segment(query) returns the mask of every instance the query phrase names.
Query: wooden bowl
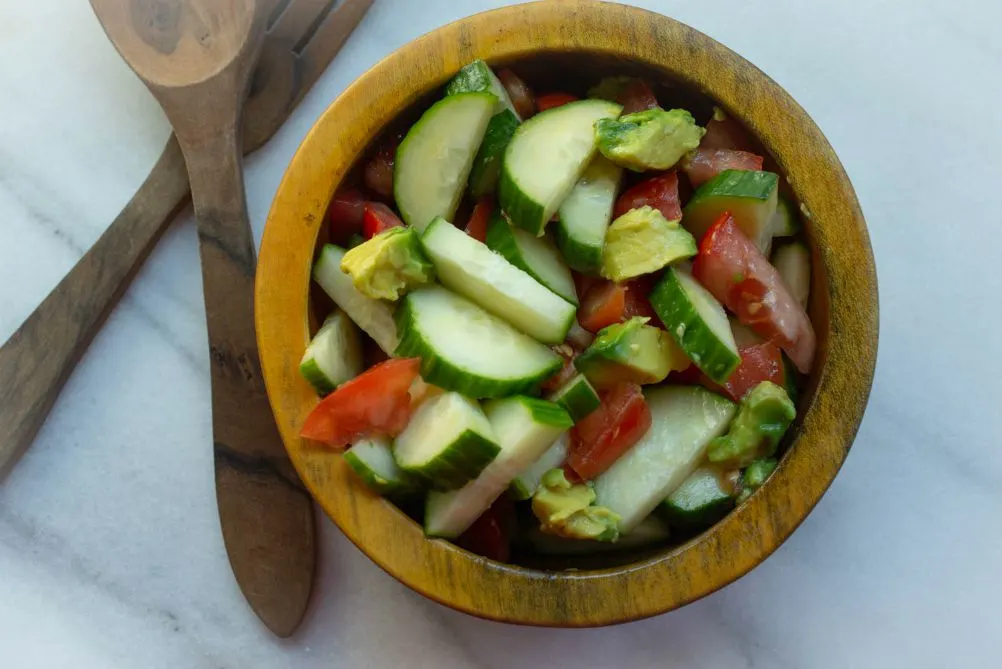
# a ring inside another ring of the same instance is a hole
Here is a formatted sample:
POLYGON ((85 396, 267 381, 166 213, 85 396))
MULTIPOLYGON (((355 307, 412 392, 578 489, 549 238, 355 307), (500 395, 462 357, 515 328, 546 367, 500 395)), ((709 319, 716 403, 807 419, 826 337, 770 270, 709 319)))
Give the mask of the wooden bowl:
POLYGON ((832 482, 847 454, 864 411, 874 370, 878 328, 875 269, 864 220, 852 187, 836 155, 816 125, 788 94, 750 63, 704 35, 664 16, 630 7, 587 0, 568 0, 515 6, 479 14, 435 30, 394 52, 351 85, 322 115, 294 157, 275 198, 264 235, 257 278, 256 304, 258 336, 267 388, 282 436, 300 476, 326 513, 365 554, 404 584, 436 601, 477 616, 522 624, 576 627, 604 625, 637 619, 671 610, 713 592, 756 566, 793 532, 832 482), (310 270, 331 195, 382 130, 429 100, 460 67, 477 57, 495 64, 512 64, 532 82, 559 75, 563 90, 576 71, 593 81, 605 73, 641 73, 656 81, 672 103, 682 100, 705 118, 711 99, 755 133, 800 202, 814 261, 811 315, 819 336, 819 355, 798 407, 799 419, 779 468, 766 485, 718 524, 683 545, 632 555, 605 568, 557 571, 498 563, 472 554, 444 540, 426 540, 419 526, 393 505, 363 488, 340 457, 308 445, 297 432, 318 399, 296 370, 311 333, 310 270))

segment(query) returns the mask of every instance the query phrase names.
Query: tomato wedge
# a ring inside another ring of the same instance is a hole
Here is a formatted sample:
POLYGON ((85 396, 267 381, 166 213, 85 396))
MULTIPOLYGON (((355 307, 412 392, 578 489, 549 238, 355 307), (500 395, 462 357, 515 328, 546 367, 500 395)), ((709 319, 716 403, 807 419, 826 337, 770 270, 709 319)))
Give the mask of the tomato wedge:
POLYGON ((789 291, 776 270, 736 224, 730 213, 724 212, 703 237, 693 268, 693 275, 744 324, 766 340, 773 341, 788 354, 798 369, 805 374, 810 371, 816 351, 816 335, 805 310, 789 291))
POLYGON ((763 342, 745 346, 739 346, 739 353, 742 361, 722 387, 725 393, 735 401, 740 401, 746 393, 763 381, 769 381, 783 387, 784 381, 782 354, 779 348, 771 342, 763 342))
POLYGON ((668 221, 681 219, 682 213, 679 197, 679 185, 677 172, 672 170, 640 182, 625 192, 617 199, 612 217, 617 218, 633 209, 645 206, 650 206, 660 211, 668 221))
POLYGON ((490 196, 485 196, 480 199, 475 206, 465 229, 465 233, 481 242, 486 242, 486 238, 489 221, 494 208, 494 199, 490 196))
POLYGON ((739 123, 728 117, 720 119, 711 119, 705 127, 707 131, 700 142, 700 149, 721 149, 736 150, 754 153, 757 149, 747 133, 739 123))
POLYGON ((365 201, 363 196, 359 190, 354 188, 344 188, 335 193, 328 210, 328 215, 330 226, 331 241, 344 245, 351 236, 361 232, 363 224, 365 201))
POLYGON ((578 313, 578 320, 581 327, 590 332, 596 333, 603 328, 622 321, 625 311, 627 290, 625 285, 606 281, 591 286, 581 301, 578 313))
POLYGON ((300 433, 302 437, 323 442, 336 449, 342 449, 362 438, 377 436, 397 436, 409 422, 411 411, 411 399, 409 391, 419 372, 420 358, 389 360, 369 369, 364 373, 340 386, 320 402, 308 416, 300 433))
POLYGON ((600 393, 601 405, 593 412, 578 422, 571 430, 571 443, 567 463, 583 480, 591 480, 609 468, 615 461, 644 436, 652 424, 652 416, 638 384, 622 383, 600 393))
POLYGON ((623 106, 622 115, 624 115, 659 107, 658 100, 649 85, 644 80, 638 79, 629 84, 617 98, 617 102, 623 106))
POLYGON ((363 177, 366 187, 384 198, 391 198, 393 194, 393 179, 396 145, 382 147, 366 164, 363 177))
POLYGON ((713 149, 699 148, 684 162, 683 169, 694 187, 701 185, 725 170, 761 170, 763 166, 763 157, 744 151, 725 149, 713 149))
POLYGON ((542 112, 554 108, 579 100, 579 97, 566 93, 556 92, 539 96, 536 100, 536 105, 538 112, 542 112))
POLYGON ((367 201, 364 206, 363 225, 363 237, 367 240, 393 227, 403 226, 401 219, 386 205, 382 203, 371 201, 367 201))
POLYGON ((501 82, 509 96, 516 111, 523 121, 532 116, 535 112, 535 102, 533 94, 531 90, 522 79, 509 69, 505 68, 497 73, 498 78, 501 82))

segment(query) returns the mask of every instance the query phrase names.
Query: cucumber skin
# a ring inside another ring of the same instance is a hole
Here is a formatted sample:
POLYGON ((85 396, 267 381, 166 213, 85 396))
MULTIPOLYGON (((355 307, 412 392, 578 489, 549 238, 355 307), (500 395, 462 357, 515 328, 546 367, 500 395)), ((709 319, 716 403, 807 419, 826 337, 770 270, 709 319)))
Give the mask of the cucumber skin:
POLYGON ((722 489, 718 491, 720 494, 699 508, 688 507, 685 499, 680 497, 688 492, 686 485, 692 485, 697 481, 696 477, 707 476, 707 471, 701 468, 697 470, 664 501, 657 508, 658 515, 672 527, 687 530, 703 529, 719 521, 735 507, 735 496, 728 494, 722 489))
POLYGON ((581 242, 569 235, 563 225, 558 222, 554 229, 554 235, 558 248, 561 252, 568 266, 577 271, 588 274, 598 274, 601 268, 604 244, 597 246, 581 242))
POLYGON ((311 384, 320 397, 324 397, 335 390, 336 386, 332 384, 324 373, 319 367, 314 359, 301 362, 299 369, 301 376, 311 384))
POLYGON ((555 290, 542 279, 525 261, 521 250, 518 246, 517 240, 509 224, 500 209, 496 208, 489 222, 485 241, 488 248, 504 257, 510 263, 528 274, 539 283, 573 305, 578 307, 578 300, 569 298, 555 290))
POLYGON ((547 426, 565 430, 571 428, 574 422, 569 413, 560 405, 552 401, 522 395, 505 399, 518 401, 528 410, 532 421, 547 426))
POLYGON ((496 191, 504 153, 520 122, 511 110, 505 109, 492 117, 488 124, 484 137, 475 157, 468 181, 468 192, 472 198, 476 199, 492 194, 496 191))
MULTIPOLYGON (((719 199, 737 199, 764 202, 773 197, 777 197, 779 176, 774 173, 765 171, 725 170, 699 187, 683 209, 682 225, 698 240, 702 238, 722 212, 728 208, 719 203, 713 204, 719 199)), ((741 220, 736 216, 736 222, 745 234, 768 256, 767 250, 763 246, 762 234, 753 234, 744 227, 741 220)), ((768 239, 771 244, 771 229, 767 229, 768 239)), ((767 228, 771 227, 771 220, 764 223, 767 228)))
POLYGON ((459 488, 478 476, 494 459, 500 451, 500 446, 472 430, 466 430, 457 437, 450 446, 432 460, 419 466, 404 465, 397 461, 398 466, 409 476, 424 483, 426 487, 440 491, 447 491, 459 488))
POLYGON ((410 301, 405 297, 396 310, 395 316, 398 332, 401 333, 400 342, 393 354, 397 357, 421 357, 421 377, 428 383, 474 398, 494 398, 517 394, 534 394, 542 383, 556 372, 563 365, 560 357, 555 355, 552 364, 534 376, 502 381, 482 377, 461 369, 440 358, 426 342, 416 324, 416 315, 410 301))
POLYGON ((579 421, 600 407, 601 401, 595 389, 583 374, 578 374, 552 395, 550 400, 563 408, 575 423, 579 421))
MULTIPOLYGON (((508 161, 503 160, 498 188, 499 202, 511 221, 516 225, 540 237, 550 219, 545 216, 545 206, 523 195, 509 168, 508 161)), ((530 121, 537 122, 548 114, 559 113, 566 110, 568 106, 592 103, 597 102, 593 100, 581 100, 536 114, 530 121)), ((526 127, 528 122, 521 124, 520 129, 526 127)), ((588 165, 586 160, 582 170, 588 165)), ((611 102, 612 106, 622 107, 611 102)))
POLYGON ((417 491, 417 488, 412 481, 391 481, 376 474, 361 460, 352 454, 350 449, 343 454, 344 460, 360 479, 377 494, 387 497, 400 497, 417 491))
MULTIPOLYGON (((699 340, 711 339, 719 341, 715 334, 697 318, 689 318, 688 299, 684 297, 684 290, 675 277, 673 269, 669 268, 649 295, 650 303, 670 335, 688 356, 692 357, 690 351, 698 344, 699 340)), ((697 366, 713 380, 719 383, 724 383, 741 363, 740 355, 721 344, 718 348, 720 353, 715 356, 702 356, 697 366)))

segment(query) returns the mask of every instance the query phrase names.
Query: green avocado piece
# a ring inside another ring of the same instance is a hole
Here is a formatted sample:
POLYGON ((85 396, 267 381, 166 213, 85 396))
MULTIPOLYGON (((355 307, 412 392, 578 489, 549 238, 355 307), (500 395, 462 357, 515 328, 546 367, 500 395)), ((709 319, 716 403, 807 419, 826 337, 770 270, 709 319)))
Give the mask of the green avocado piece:
POLYGON ((698 250, 694 237, 680 225, 679 221, 668 221, 658 209, 646 205, 629 211, 613 221, 606 234, 605 243, 602 254, 601 276, 618 282, 657 271, 673 262, 695 256, 698 250))
POLYGON ((693 116, 685 109, 674 109, 667 111, 657 108, 626 115, 616 119, 601 119, 595 123, 597 144, 600 152, 613 162, 623 167, 640 172, 648 170, 665 170, 671 168, 689 151, 697 147, 706 130, 696 125, 693 116))
POLYGON ((405 293, 421 285, 434 281, 434 268, 421 249, 417 233, 410 227, 395 227, 384 231, 365 242, 347 251, 341 261, 341 270, 351 276, 355 288, 364 295, 374 299, 397 300, 405 293))
POLYGON ((775 454, 778 444, 796 415, 795 406, 783 388, 769 381, 763 381, 746 394, 741 402, 727 434, 713 439, 708 448, 708 458, 711 462, 729 466, 744 467, 759 458, 769 457, 775 454))
POLYGON ((739 503, 750 497, 753 492, 763 485, 768 476, 774 471, 778 464, 778 460, 774 458, 762 458, 752 462, 744 471, 741 480, 742 490, 738 498, 739 503))
POLYGON ((571 484, 562 469, 556 467, 544 474, 532 499, 532 510, 539 521, 543 532, 569 538, 614 542, 619 538, 618 524, 620 519, 619 515, 607 508, 594 505, 595 492, 589 483, 571 484))
POLYGON ((599 83, 592 87, 587 92, 587 98, 600 99, 616 102, 620 96, 633 82, 638 81, 635 77, 620 75, 615 75, 602 78, 599 83))
POLYGON ((591 345, 574 360, 575 367, 595 386, 601 388, 610 386, 620 382, 632 382, 640 384, 649 384, 661 382, 673 370, 681 370, 689 366, 689 360, 666 331, 646 324, 649 319, 644 317, 634 317, 622 323, 611 325, 601 330, 591 345))

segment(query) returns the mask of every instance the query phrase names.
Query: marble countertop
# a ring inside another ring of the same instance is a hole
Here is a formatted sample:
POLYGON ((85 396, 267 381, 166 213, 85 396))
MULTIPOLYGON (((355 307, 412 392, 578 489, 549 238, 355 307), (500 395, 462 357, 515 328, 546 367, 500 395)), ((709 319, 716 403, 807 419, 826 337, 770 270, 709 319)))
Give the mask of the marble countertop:
MULTIPOLYGON (((956 0, 947 7, 932 0, 721 0, 715 3, 649 0, 637 3, 675 16, 742 53, 785 87, 814 117, 844 161, 869 222, 880 282, 882 339, 873 396, 850 458, 830 491, 793 537, 749 576, 682 610, 638 623, 592 631, 559 631, 505 626, 468 617, 422 599, 376 568, 325 519, 321 521, 322 555, 315 598, 300 633, 284 643, 268 635, 247 608, 231 576, 218 529, 212 472, 207 360, 195 231, 190 212, 184 213, 166 235, 68 383, 32 450, 0 487, 0 665, 6 669, 206 667, 534 667, 997 667, 1001 656, 1002 452, 1002 360, 998 340, 1002 275, 994 266, 1002 249, 998 206, 989 205, 1002 184, 1001 47, 1002 5, 995 0, 956 0)), ((158 107, 108 44, 85 1, 5 1, 0 6, 0 333, 7 338, 126 203, 158 157, 169 129, 158 107)), ((336 62, 275 138, 246 162, 250 214, 258 237, 282 172, 311 123, 348 83, 391 50, 449 20, 504 1, 379 0, 336 62)))

